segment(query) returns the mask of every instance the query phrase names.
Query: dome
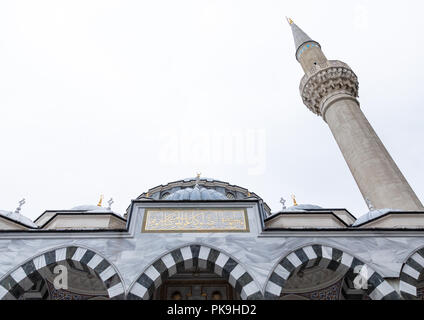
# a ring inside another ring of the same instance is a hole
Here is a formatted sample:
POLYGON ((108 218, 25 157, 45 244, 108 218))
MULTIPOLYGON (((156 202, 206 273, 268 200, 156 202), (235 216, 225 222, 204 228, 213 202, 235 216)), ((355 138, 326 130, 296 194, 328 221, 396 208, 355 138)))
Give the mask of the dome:
MULTIPOLYGON (((237 185, 233 185, 227 182, 213 178, 196 176, 174 181, 159 185, 149 189, 138 196, 135 200, 147 201, 170 200, 225 200, 229 201, 250 200, 262 200, 258 195, 250 191, 246 188, 237 185)), ((267 215, 270 215, 271 210, 265 202, 261 202, 267 215)))
POLYGON ((201 180, 206 181, 213 182, 211 181, 220 182, 224 182, 224 181, 213 178, 203 177, 188 177, 190 178, 185 178, 181 180, 185 182, 194 181, 198 181, 196 180, 203 181, 201 180))
POLYGON ((79 206, 78 206, 71 208, 71 210, 82 211, 90 212, 97 211, 99 212, 110 211, 108 208, 100 207, 102 206, 92 205, 81 205, 79 206))
POLYGON ((0 216, 4 216, 5 217, 32 228, 38 228, 38 226, 30 219, 17 212, 8 211, 2 210, 0 210, 0 216))
POLYGON ((217 191, 213 189, 209 189, 201 187, 196 185, 192 188, 185 188, 174 192, 168 195, 164 200, 190 200, 194 201, 199 200, 229 200, 226 196, 217 191))
POLYGON ((289 207, 286 209, 287 211, 306 210, 312 210, 321 209, 323 208, 317 205, 307 204, 300 204, 298 205, 289 207))
POLYGON ((392 209, 387 208, 385 209, 378 209, 370 211, 367 213, 361 216, 354 222, 352 226, 356 226, 361 225, 367 222, 375 219, 390 212, 395 212, 400 211, 402 210, 392 209))

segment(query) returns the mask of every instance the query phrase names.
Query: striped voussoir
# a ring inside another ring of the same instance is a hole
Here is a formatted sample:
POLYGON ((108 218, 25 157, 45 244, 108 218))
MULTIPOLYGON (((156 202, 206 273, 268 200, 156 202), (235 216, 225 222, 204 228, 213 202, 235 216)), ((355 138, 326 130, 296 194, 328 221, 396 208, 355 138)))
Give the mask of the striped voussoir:
POLYGON ((243 300, 248 300, 263 299, 262 293, 253 279, 243 266, 227 255, 215 249, 201 245, 190 245, 175 250, 163 256, 146 269, 144 273, 136 280, 129 292, 127 299, 131 300, 150 299, 153 295, 154 291, 168 278, 177 273, 193 268, 198 268, 210 271, 226 279, 235 289, 243 300))
POLYGON ((364 289, 369 297, 376 300, 385 299, 400 299, 400 296, 390 284, 376 272, 356 258, 338 249, 320 245, 310 245, 297 250, 286 256, 274 269, 270 277, 265 290, 265 299, 278 299, 288 278, 293 274, 302 269, 317 266, 322 266, 334 271, 344 273, 346 277, 352 281, 357 277, 361 267, 366 266, 366 272, 361 272, 361 276, 367 281, 364 289))
POLYGON ((417 286, 419 282, 420 275, 424 272, 424 247, 414 253, 405 263, 402 268, 400 275, 400 285, 399 287, 402 297, 406 299, 415 299, 417 296, 417 286))
POLYGON ((11 272, 0 281, 0 299, 5 300, 15 300, 20 298, 25 292, 33 287, 37 283, 44 280, 38 271, 42 268, 52 266, 61 262, 66 261, 71 265, 81 270, 94 270, 104 283, 108 292, 109 298, 114 299, 125 299, 124 287, 118 274, 114 267, 105 259, 96 253, 88 249, 73 246, 53 250, 40 255, 25 263, 11 272))

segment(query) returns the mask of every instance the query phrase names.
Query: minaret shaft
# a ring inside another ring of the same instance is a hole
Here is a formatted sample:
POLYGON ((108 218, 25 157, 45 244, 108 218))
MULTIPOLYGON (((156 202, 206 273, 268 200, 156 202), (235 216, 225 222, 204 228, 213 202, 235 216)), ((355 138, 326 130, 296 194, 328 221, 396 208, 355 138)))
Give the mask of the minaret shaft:
POLYGON ((327 100, 326 111, 324 117, 331 130, 336 141, 355 180, 366 202, 370 202, 375 209, 389 208, 407 210, 424 210, 423 206, 377 135, 361 110, 358 103, 355 98, 343 97, 340 99, 335 98, 327 100))
POLYGON ((318 42, 314 41, 295 24, 289 20, 293 33, 296 49, 296 58, 301 65, 305 73, 300 85, 300 91, 304 104, 313 112, 323 117, 329 126, 351 172, 369 208, 378 209, 387 208, 405 210, 424 210, 423 206, 377 135, 361 110, 357 99, 358 93, 358 78, 348 65, 340 61, 328 60, 323 53, 318 42))

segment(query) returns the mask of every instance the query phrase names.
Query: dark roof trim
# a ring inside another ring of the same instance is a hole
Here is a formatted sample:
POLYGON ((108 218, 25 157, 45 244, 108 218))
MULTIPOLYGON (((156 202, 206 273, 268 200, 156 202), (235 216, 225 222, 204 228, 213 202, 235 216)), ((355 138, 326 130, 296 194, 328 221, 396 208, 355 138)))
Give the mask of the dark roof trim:
MULTIPOLYGON (((344 208, 323 208, 321 209, 305 209, 299 212, 307 212, 309 211, 314 212, 318 212, 339 211, 343 211, 347 213, 352 219, 356 221, 358 219, 348 210, 344 208)), ((280 211, 274 214, 275 215, 280 214, 278 213, 296 212, 298 211, 294 210, 292 211, 280 211)))
POLYGON ((37 230, 39 229, 31 226, 29 226, 21 222, 10 218, 6 216, 0 215, 0 218, 2 218, 9 221, 14 223, 25 227, 25 228, 37 230))
POLYGON ((387 232, 385 231, 402 232, 412 232, 410 231, 424 232, 424 228, 401 228, 397 229, 393 228, 369 228, 359 229, 356 227, 348 227, 346 228, 266 228, 262 231, 267 232, 279 231, 298 232, 314 232, 327 231, 329 232, 334 231, 341 232, 339 231, 348 232, 353 232, 362 233, 371 231, 375 232, 382 231, 387 232))
POLYGON ((126 229, 52 229, 48 230, 40 229, 31 229, 29 230, 0 230, 0 234, 5 233, 15 233, 13 232, 21 233, 25 233, 25 232, 33 234, 36 233, 68 233, 90 233, 94 232, 99 233, 106 233, 104 234, 113 233, 120 233, 129 231, 126 229))
POLYGON ((380 216, 374 218, 370 220, 364 222, 355 226, 356 228, 365 225, 383 218, 389 215, 396 214, 424 214, 424 211, 390 211, 380 216))
POLYGON ((350 211, 344 208, 325 208, 321 209, 309 209, 306 211, 318 211, 322 210, 333 211, 345 211, 352 219, 356 221, 357 219, 350 211))
POLYGON ((55 219, 56 217, 61 216, 99 216, 97 215, 111 216, 115 217, 125 222, 127 220, 122 217, 111 212, 80 212, 82 211, 76 212, 70 212, 66 211, 68 212, 58 212, 54 215, 41 226, 40 227, 41 230, 43 228, 55 219))
POLYGON ((66 213, 75 214, 82 213, 80 214, 95 213, 102 213, 100 214, 106 213, 116 215, 117 217, 121 217, 115 213, 111 211, 106 211, 93 212, 89 210, 86 211, 82 210, 74 210, 70 209, 68 210, 46 210, 38 217, 34 220, 34 223, 47 213, 53 212, 56 213, 66 213))
POLYGON ((294 215, 313 213, 311 214, 325 215, 329 215, 333 216, 337 220, 343 224, 344 226, 349 227, 349 225, 332 212, 330 211, 323 211, 309 212, 309 210, 305 211, 303 211, 297 212, 296 211, 290 212, 280 212, 270 217, 267 217, 264 221, 266 222, 272 220, 278 216, 283 215, 291 215, 296 216, 294 215))
MULTIPOLYGON (((424 228, 414 229, 408 229, 404 228, 400 229, 386 228, 367 228, 361 229, 349 227, 347 228, 280 228, 266 228, 262 231, 266 234, 271 234, 277 232, 291 232, 295 233, 302 232, 340 232, 355 233, 382 232, 423 232, 424 235, 424 228)), ((106 235, 109 234, 119 234, 124 232, 128 232, 128 227, 124 229, 59 229, 47 230, 39 229, 17 230, 0 230, 0 234, 9 233, 24 233, 31 234, 54 233, 101 233, 106 235)))

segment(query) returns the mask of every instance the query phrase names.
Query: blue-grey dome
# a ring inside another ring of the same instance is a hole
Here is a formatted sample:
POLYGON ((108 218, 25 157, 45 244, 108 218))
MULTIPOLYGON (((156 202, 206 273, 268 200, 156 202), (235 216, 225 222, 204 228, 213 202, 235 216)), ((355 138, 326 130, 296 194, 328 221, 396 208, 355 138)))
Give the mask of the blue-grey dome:
POLYGON ((29 227, 36 228, 38 228, 38 226, 30 219, 15 211, 15 212, 10 211, 0 210, 0 216, 3 216, 12 220, 16 221, 29 227))
POLYGON ((201 187, 196 185, 192 188, 187 188, 175 191, 167 196, 164 200, 194 200, 192 201, 201 200, 228 200, 226 196, 217 191, 213 189, 209 189, 201 187))
POLYGON ((361 216, 354 222, 352 226, 356 226, 361 225, 369 221, 376 219, 381 216, 390 212, 394 212, 401 211, 401 210, 386 208, 382 209, 378 209, 370 211, 367 213, 361 216))
POLYGON ((94 205, 82 205, 71 208, 70 210, 75 210, 87 212, 98 212, 111 211, 109 210, 111 209, 100 206, 94 205))
POLYGON ((289 207, 285 210, 290 211, 296 211, 296 210, 300 211, 307 210, 322 209, 322 207, 316 205, 308 204, 297 204, 299 205, 289 207))

